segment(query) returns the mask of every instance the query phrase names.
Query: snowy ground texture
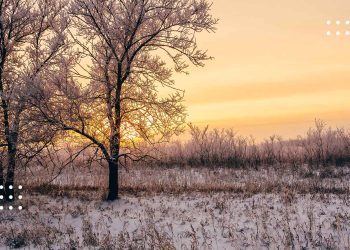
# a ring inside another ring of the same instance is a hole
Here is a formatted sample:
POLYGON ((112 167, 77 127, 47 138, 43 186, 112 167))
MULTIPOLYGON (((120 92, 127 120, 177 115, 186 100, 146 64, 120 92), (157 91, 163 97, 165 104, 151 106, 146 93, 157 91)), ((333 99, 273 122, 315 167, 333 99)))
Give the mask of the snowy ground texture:
POLYGON ((132 196, 124 194, 121 200, 112 203, 108 203, 93 199, 50 197, 42 195, 26 197, 20 202, 25 206, 22 211, 6 209, 0 212, 0 237, 2 249, 11 248, 42 249, 227 249, 350 249, 350 200, 347 194, 334 195, 310 194, 302 195, 290 193, 274 194, 236 195, 228 192, 202 193, 193 192, 189 194, 132 196))

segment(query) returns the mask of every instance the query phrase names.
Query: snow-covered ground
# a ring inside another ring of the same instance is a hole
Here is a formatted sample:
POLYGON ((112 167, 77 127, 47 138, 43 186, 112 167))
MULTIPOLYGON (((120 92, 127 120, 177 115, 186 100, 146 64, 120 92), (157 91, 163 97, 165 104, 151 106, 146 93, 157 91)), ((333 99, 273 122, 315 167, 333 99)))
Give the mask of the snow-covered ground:
MULTIPOLYGON (((287 192, 279 194, 260 194, 249 196, 221 192, 219 193, 194 193, 174 195, 148 195, 141 197, 130 196, 124 195, 121 200, 111 203, 94 200, 85 200, 73 198, 53 198, 43 195, 25 198, 22 202, 25 206, 22 211, 6 209, 0 212, 0 236, 2 248, 15 247, 24 247, 32 249, 83 249, 237 249, 350 249, 350 198, 346 195, 299 195, 287 192)), ((15 206, 19 204, 17 200, 15 206)))

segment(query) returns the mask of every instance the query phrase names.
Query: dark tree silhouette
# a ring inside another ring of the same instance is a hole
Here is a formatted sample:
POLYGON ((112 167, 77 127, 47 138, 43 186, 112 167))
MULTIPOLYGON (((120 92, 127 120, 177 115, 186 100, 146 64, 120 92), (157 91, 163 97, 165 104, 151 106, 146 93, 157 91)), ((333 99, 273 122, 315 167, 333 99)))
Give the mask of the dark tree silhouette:
MULTIPOLYGON (((54 71, 58 58, 66 48, 64 32, 67 27, 67 19, 63 12, 66 2, 59 0, 0 0, 0 76, 1 128, 0 135, 1 139, 0 146, 6 150, 4 159, 7 159, 5 166, 6 170, 6 180, 4 180, 3 163, 1 161, 0 185, 5 184, 6 199, 13 194, 13 190, 14 184, 16 161, 20 147, 24 142, 28 142, 40 130, 29 121, 30 108, 27 101, 34 87, 34 83, 46 71, 54 71)), ((46 137, 50 136, 46 133, 46 137)))
POLYGON ((109 190, 107 200, 118 200, 118 168, 121 156, 134 160, 144 159, 145 154, 135 153, 137 141, 152 143, 168 140, 170 136, 181 131, 185 116, 185 110, 182 104, 183 92, 174 87, 171 69, 167 67, 162 55, 170 58, 177 72, 185 72, 189 62, 197 66, 203 66, 204 61, 210 59, 205 52, 197 49, 196 34, 204 30, 212 32, 217 21, 210 14, 210 4, 204 0, 182 1, 158 0, 74 0, 70 9, 72 28, 71 37, 80 48, 80 60, 72 60, 63 65, 61 79, 57 79, 56 84, 46 83, 52 87, 46 87, 52 92, 45 94, 51 98, 37 97, 39 111, 48 122, 67 131, 72 131, 84 138, 101 152, 101 156, 109 163, 109 190), (161 97, 158 92, 159 86, 168 87, 173 93, 161 97))

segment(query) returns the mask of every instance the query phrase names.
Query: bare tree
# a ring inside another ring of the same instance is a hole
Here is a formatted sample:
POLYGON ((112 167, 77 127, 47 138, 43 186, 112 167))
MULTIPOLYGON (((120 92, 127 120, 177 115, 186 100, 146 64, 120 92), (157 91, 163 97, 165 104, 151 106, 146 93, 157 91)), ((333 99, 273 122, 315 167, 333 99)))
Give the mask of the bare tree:
POLYGON ((67 3, 62 0, 41 0, 37 1, 31 0, 0 0, 0 87, 1 109, 1 136, 2 146, 6 148, 7 168, 5 185, 7 199, 12 190, 8 187, 14 185, 14 180, 16 160, 19 151, 22 147, 24 142, 31 142, 32 144, 39 141, 39 132, 44 129, 30 119, 31 108, 28 104, 30 93, 34 91, 35 82, 41 77, 45 75, 45 71, 57 71, 56 65, 60 54, 66 49, 64 31, 68 26, 67 17, 63 11, 67 3))
POLYGON ((42 116, 51 124, 55 124, 63 130, 75 132, 99 149, 103 158, 109 163, 109 187, 108 200, 118 199, 118 168, 121 156, 134 160, 139 160, 146 156, 135 153, 137 141, 154 143, 168 140, 170 136, 181 131, 185 116, 185 110, 182 104, 183 92, 175 88, 172 78, 172 69, 167 67, 166 62, 161 56, 166 56, 172 60, 175 71, 184 73, 189 63, 202 67, 204 61, 210 59, 205 52, 197 49, 196 34, 203 31, 213 31, 217 20, 210 15, 210 4, 205 0, 180 1, 168 0, 74 0, 71 6, 71 13, 73 28, 71 34, 75 42, 79 45, 82 58, 78 63, 80 68, 75 67, 73 78, 71 64, 66 64, 66 80, 55 85, 56 89, 48 94, 51 98, 36 98, 41 102, 38 106, 42 116), (173 93, 162 96, 157 92, 160 86, 168 88, 173 93), (57 94, 57 98, 52 98, 52 92, 57 94))

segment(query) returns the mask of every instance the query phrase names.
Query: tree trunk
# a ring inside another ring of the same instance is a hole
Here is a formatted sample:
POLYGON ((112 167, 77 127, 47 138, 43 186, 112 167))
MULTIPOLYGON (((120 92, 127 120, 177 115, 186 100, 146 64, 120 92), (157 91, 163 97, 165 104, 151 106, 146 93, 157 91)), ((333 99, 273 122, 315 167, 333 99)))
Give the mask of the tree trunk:
POLYGON ((4 188, 0 189, 0 196, 1 194, 4 198, 5 197, 4 184, 4 178, 3 163, 3 158, 1 155, 0 160, 0 185, 4 188))
POLYGON ((14 182, 15 171, 16 159, 17 150, 16 147, 9 147, 8 156, 8 166, 6 179, 5 186, 5 190, 6 200, 9 201, 14 201, 14 189, 15 191, 14 182), (12 196, 12 199, 9 198, 12 196))
POLYGON ((118 199, 119 198, 118 193, 119 193, 118 186, 118 161, 111 160, 110 162, 109 160, 109 178, 108 195, 107 200, 109 201, 113 201, 118 199))
POLYGON ((121 102, 122 80, 122 73, 121 75, 122 64, 118 62, 118 76, 117 83, 115 91, 115 101, 114 105, 115 119, 114 125, 111 129, 110 146, 110 150, 112 158, 109 161, 109 192, 107 200, 112 201, 118 199, 118 176, 119 154, 120 148, 121 132, 120 134, 121 126, 121 102))

